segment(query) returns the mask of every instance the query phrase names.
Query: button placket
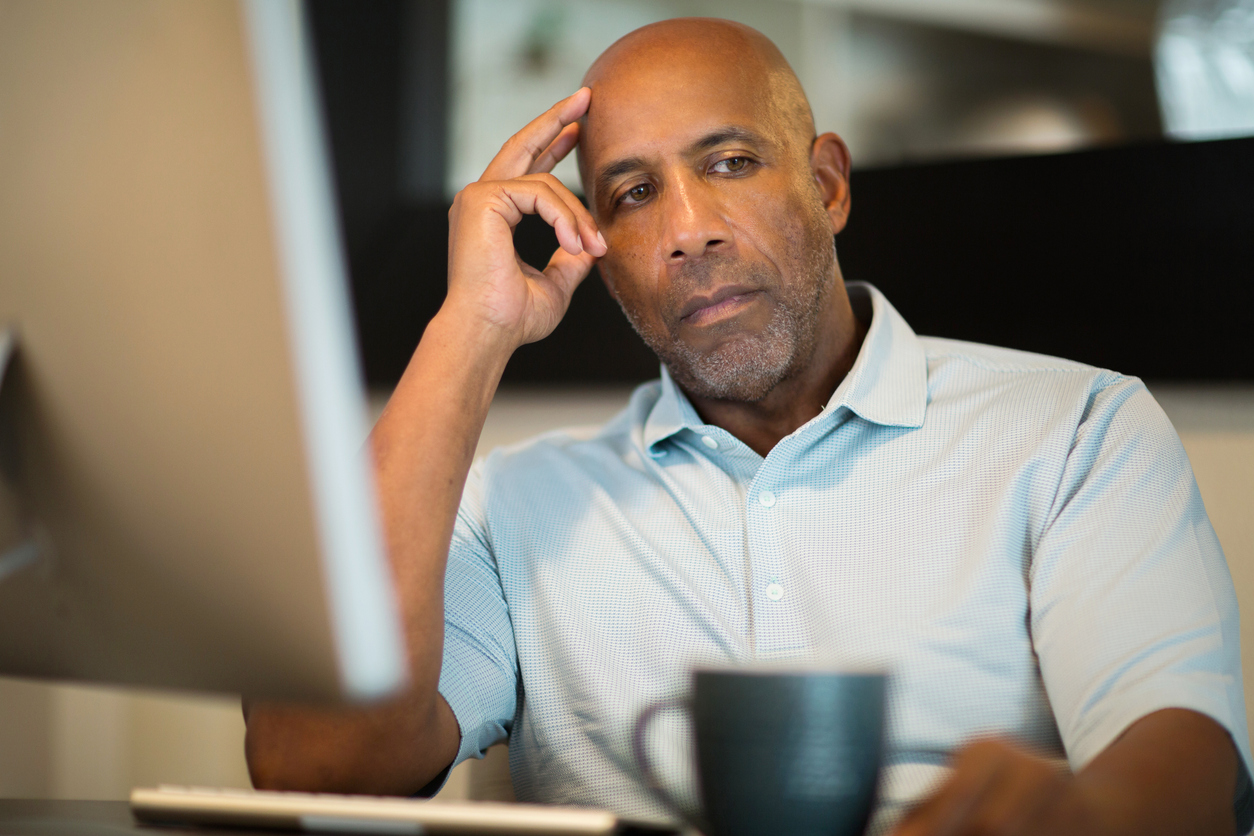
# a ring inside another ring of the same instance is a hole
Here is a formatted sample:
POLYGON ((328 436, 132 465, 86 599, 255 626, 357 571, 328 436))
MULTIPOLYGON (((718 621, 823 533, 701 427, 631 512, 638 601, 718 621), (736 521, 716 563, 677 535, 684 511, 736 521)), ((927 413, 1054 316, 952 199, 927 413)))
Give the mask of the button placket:
POLYGON ((757 550, 753 565, 752 593, 757 602, 755 651, 762 659, 783 658, 798 648, 796 601, 784 581, 788 577, 786 557, 788 539, 779 529, 784 523, 781 513, 784 507, 782 489, 784 480, 780 457, 765 461, 755 474, 746 496, 748 521, 757 550))

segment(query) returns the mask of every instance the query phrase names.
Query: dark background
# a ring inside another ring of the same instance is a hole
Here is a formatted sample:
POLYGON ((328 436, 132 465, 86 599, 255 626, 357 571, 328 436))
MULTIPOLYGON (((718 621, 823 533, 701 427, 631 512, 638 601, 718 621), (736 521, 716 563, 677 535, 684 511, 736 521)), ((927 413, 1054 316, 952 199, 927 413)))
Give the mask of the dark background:
MULTIPOLYGON (((877 284, 919 333, 965 339, 1058 355, 1154 380, 1254 381, 1254 143, 1254 138, 1190 144, 1158 143, 1034 157, 968 160, 855 171, 852 178, 853 214, 836 244, 845 278, 877 284)), ((448 201, 442 193, 447 111, 449 0, 312 0, 309 7, 330 139, 365 373, 372 386, 394 385, 445 293, 448 201), (419 144, 422 170, 401 190, 402 141, 419 144), (417 103, 417 113, 406 113, 401 102, 417 103)), ((565 319, 550 338, 517 351, 504 376, 511 383, 596 383, 640 381, 657 375, 657 361, 633 332, 595 274, 578 289, 565 319)), ((557 244, 549 228, 534 218, 527 218, 516 233, 517 249, 531 263, 542 267, 557 244)))

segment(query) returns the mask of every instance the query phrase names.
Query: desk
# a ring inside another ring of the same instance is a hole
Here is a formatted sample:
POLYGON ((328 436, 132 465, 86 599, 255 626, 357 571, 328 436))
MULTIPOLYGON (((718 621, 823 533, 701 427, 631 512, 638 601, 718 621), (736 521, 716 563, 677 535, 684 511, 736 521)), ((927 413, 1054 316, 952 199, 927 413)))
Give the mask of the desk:
MULTIPOLYGON (((275 836, 285 831, 253 830, 233 827, 227 828, 168 827, 136 824, 131 814, 128 801, 65 801, 0 799, 0 836, 164 836, 275 836)), ((625 833, 640 833, 644 836, 657 836, 659 831, 650 829, 646 831, 629 830, 625 833)), ((701 836, 694 831, 684 831, 683 836, 701 836)), ((300 831, 288 831, 298 836, 300 831)))

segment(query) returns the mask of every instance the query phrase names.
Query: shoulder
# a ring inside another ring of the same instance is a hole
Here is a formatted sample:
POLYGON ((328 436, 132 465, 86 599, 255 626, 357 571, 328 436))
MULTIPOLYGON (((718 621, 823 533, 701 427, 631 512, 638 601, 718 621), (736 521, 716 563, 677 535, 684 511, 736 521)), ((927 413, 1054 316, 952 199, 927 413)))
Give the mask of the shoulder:
POLYGON ((960 364, 992 373, 1011 374, 1022 374, 1091 375, 1123 377, 1114 372, 1082 363, 1053 356, 965 341, 934 337, 920 337, 930 366, 942 366, 946 364, 960 364))
POLYGON ((952 410, 969 417, 974 413, 992 416, 1009 428, 1023 430, 1037 425, 1070 435, 1074 442, 1085 436, 1117 428, 1116 436, 1147 435, 1164 442, 1174 440, 1174 431, 1163 412, 1139 378, 1063 358, 956 340, 922 337, 927 358, 929 409, 942 413, 952 410))
POLYGON ((1137 378, 1114 371, 1059 357, 976 343, 933 337, 921 337, 928 364, 929 390, 933 396, 952 390, 964 391, 974 389, 1019 390, 1056 400, 1089 402, 1106 392, 1145 390, 1143 383, 1137 378))

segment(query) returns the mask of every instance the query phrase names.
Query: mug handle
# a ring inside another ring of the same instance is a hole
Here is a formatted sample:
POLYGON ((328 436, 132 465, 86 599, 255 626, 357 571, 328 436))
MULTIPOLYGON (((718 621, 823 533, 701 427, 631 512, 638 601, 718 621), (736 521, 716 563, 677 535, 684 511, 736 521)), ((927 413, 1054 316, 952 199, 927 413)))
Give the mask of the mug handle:
POLYGON ((632 748, 636 766, 642 776, 644 784, 657 800, 686 822, 704 830, 704 823, 685 810, 683 805, 663 787, 647 755, 645 744, 645 738, 648 726, 660 712, 676 708, 689 708, 688 701, 682 698, 669 698, 653 702, 639 714, 635 724, 632 742, 632 748))

